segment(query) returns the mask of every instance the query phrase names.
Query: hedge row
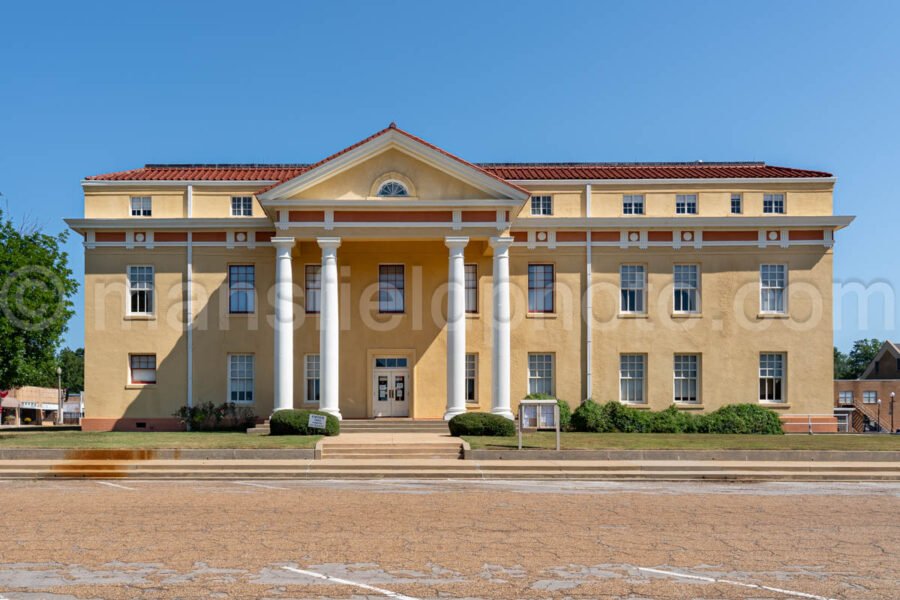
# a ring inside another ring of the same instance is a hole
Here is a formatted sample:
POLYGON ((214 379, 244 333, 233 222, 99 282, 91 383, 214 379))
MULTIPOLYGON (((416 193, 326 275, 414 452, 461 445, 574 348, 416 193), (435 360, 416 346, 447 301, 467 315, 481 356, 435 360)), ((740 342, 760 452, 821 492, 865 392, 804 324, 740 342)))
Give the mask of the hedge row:
POLYGON ((340 433, 340 422, 338 418, 326 412, 300 409, 285 409, 276 411, 270 419, 270 435, 317 435, 334 436, 340 433), (326 416, 326 430, 310 429, 308 425, 309 417, 314 414, 326 416))
POLYGON ((502 416, 490 413, 471 412, 454 416, 448 423, 451 435, 457 437, 465 435, 480 436, 513 436, 516 432, 515 422, 502 416))
POLYGON ((754 404, 738 404, 728 405, 707 414, 696 414, 680 410, 675 405, 658 412, 637 409, 614 401, 601 404, 588 400, 572 412, 571 427, 574 431, 603 433, 607 432, 672 433, 762 434, 782 434, 783 430, 777 412, 754 404))

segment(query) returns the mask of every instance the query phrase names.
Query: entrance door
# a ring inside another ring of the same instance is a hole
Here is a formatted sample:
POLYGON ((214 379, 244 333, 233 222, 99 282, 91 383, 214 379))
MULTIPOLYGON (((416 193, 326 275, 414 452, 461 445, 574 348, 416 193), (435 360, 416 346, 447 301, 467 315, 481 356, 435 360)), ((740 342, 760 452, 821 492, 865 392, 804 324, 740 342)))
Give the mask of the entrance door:
POLYGON ((374 380, 373 385, 374 403, 373 416, 378 417, 409 417, 409 401, 408 392, 409 372, 406 358, 376 358, 373 372, 374 380))

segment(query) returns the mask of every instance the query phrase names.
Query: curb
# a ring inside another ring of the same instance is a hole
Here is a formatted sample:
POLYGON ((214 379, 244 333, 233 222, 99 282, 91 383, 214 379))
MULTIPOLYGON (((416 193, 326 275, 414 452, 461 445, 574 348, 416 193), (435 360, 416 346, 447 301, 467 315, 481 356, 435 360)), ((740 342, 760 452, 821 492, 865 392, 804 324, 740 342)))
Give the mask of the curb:
POLYGON ((586 460, 627 461, 635 460, 648 461, 756 461, 770 462, 775 461, 852 462, 900 462, 900 451, 874 451, 756 450, 562 450, 558 452, 554 450, 480 449, 471 450, 468 444, 464 442, 464 460, 541 460, 574 461, 586 460))
POLYGON ((74 449, 0 448, 0 460, 107 460, 111 461, 124 460, 296 460, 317 458, 317 454, 319 441, 315 449, 308 448, 290 449, 74 449))

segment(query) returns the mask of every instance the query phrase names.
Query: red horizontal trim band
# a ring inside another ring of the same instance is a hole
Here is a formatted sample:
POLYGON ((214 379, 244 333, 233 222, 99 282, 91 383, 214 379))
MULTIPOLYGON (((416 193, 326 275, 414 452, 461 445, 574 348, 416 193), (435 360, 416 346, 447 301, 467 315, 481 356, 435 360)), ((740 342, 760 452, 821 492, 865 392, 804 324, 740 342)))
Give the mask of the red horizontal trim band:
POLYGON ((754 231, 703 231, 703 241, 714 242, 745 241, 758 241, 758 233, 754 231))
POLYGON ((484 210, 482 211, 462 211, 461 218, 462 222, 495 222, 497 218, 496 211, 484 210))
POLYGON ((323 222, 325 219, 325 215, 324 211, 289 211, 289 222, 323 222))
POLYGON ((671 242, 673 239, 673 232, 669 231, 648 231, 648 241, 653 242, 671 242))
POLYGON ((527 242, 528 238, 527 232, 512 232, 512 236, 515 242, 527 242))
POLYGON ((347 223, 350 222, 425 222, 452 222, 452 211, 435 211, 427 212, 423 211, 411 212, 373 211, 336 211, 334 216, 335 222, 347 223))
POLYGON ((187 242, 187 232, 176 232, 160 231, 154 233, 154 241, 159 242, 187 242))
POLYGON ((95 237, 95 241, 100 242, 124 242, 126 237, 124 232, 96 232, 95 237))
POLYGON ((556 233, 556 242, 584 242, 586 239, 586 232, 566 231, 560 231, 556 233))
POLYGON ((255 240, 258 242, 270 242, 273 236, 275 236, 275 232, 255 232, 255 240))
POLYGON ((193 232, 193 242, 225 242, 227 237, 225 232, 209 232, 206 231, 202 232, 193 232))
POLYGON ((789 240, 819 241, 824 240, 824 230, 791 230, 789 233, 789 240))
POLYGON ((619 232, 613 231, 601 231, 599 232, 592 232, 591 239, 595 242, 616 242, 620 241, 620 236, 619 232))

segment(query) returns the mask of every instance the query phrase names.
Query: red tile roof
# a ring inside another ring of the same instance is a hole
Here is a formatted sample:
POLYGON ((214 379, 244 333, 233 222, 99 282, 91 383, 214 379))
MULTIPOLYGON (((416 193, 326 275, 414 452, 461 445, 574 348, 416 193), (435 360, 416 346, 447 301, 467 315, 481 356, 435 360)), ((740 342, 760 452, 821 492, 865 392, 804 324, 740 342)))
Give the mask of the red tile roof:
POLYGON ((90 181, 266 181, 266 190, 330 161, 392 130, 401 134, 451 158, 508 184, 513 180, 549 180, 590 179, 597 180, 686 179, 805 178, 831 177, 831 173, 767 165, 761 162, 729 163, 702 162, 680 163, 470 163, 401 129, 393 123, 388 127, 316 163, 310 164, 149 164, 141 168, 86 177, 90 181))

